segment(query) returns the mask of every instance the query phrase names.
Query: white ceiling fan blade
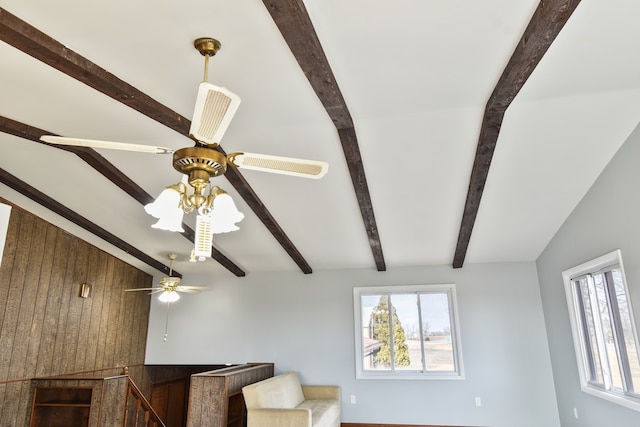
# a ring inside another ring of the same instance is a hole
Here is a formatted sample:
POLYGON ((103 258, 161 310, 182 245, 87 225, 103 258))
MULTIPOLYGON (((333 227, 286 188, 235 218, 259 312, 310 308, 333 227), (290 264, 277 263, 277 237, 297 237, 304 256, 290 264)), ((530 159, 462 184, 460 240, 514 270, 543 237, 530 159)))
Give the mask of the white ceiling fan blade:
POLYGON ((181 285, 178 287, 183 288, 195 290, 205 290, 210 288, 207 286, 199 286, 185 285, 181 285))
POLYGON ((53 144, 94 148, 102 148, 129 151, 150 153, 159 154, 169 154, 174 153, 172 149, 164 147, 152 146, 145 145, 106 141, 85 139, 71 138, 48 135, 44 135, 40 139, 45 142, 53 144))
POLYGON ((127 289, 123 290, 126 292, 141 291, 146 291, 159 290, 157 289, 162 290, 162 288, 154 287, 150 288, 143 288, 127 289))
POLYGON ((195 294, 200 293, 200 290, 196 289, 191 289, 180 286, 179 286, 177 287, 176 287, 175 291, 185 293, 191 294, 195 294))
POLYGON ((276 173, 308 178, 318 179, 324 176, 328 170, 328 163, 321 161, 294 158, 261 154, 242 152, 228 154, 227 159, 229 163, 239 168, 276 173))
POLYGON ((208 82, 202 82, 199 86, 197 97, 189 133, 191 137, 200 142, 212 145, 219 144, 239 106, 240 102, 239 96, 222 87, 217 86, 208 82))

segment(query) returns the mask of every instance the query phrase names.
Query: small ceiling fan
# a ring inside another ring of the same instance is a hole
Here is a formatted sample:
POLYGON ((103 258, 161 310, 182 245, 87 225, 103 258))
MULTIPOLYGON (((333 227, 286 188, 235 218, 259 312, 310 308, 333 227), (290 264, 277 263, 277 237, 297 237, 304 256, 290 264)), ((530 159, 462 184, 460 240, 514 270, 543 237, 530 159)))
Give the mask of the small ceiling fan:
POLYGON ((194 46, 205 58, 205 70, 204 81, 200 84, 189 133, 189 137, 195 141, 195 146, 182 148, 175 151, 169 148, 156 146, 45 135, 39 139, 50 144, 112 149, 161 154, 173 154, 173 167, 179 172, 189 176, 189 183, 199 194, 208 184, 209 178, 225 174, 228 165, 240 168, 312 178, 321 178, 328 170, 328 163, 319 161, 244 152, 236 152, 226 155, 215 149, 219 144, 240 103, 240 98, 225 88, 208 83, 208 62, 210 57, 215 55, 221 46, 220 42, 211 38, 199 38, 194 41, 194 46))
POLYGON ((172 263, 176 258, 176 254, 169 254, 168 257, 170 261, 170 269, 169 276, 162 277, 160 280, 160 285, 149 288, 140 288, 126 289, 125 292, 148 291, 150 295, 162 292, 159 299, 164 302, 175 302, 180 298, 178 292, 193 294, 199 293, 200 291, 208 289, 208 286, 199 286, 181 285, 181 279, 178 277, 172 277, 172 263))

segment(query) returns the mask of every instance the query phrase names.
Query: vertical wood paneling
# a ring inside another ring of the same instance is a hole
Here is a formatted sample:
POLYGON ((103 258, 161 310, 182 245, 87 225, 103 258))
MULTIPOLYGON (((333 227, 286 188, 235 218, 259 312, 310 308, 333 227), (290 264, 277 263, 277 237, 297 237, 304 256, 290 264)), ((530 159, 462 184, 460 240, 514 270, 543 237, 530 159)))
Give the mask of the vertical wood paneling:
POLYGON ((151 285, 152 277, 17 207, 13 207, 11 214, 0 272, 0 426, 26 426, 31 406, 31 388, 29 378, 48 376, 80 371, 144 364, 150 297, 143 292, 125 294, 124 289, 151 285), (92 285, 92 296, 86 299, 79 297, 80 284, 84 282, 92 285))
MULTIPOLYGON (((32 340, 30 334, 38 289, 39 280, 44 252, 45 245, 45 239, 40 238, 46 231, 46 223, 37 220, 30 231, 31 244, 24 277, 22 285, 22 295, 19 304, 19 310, 15 333, 17 340, 32 340)), ((25 376, 25 365, 27 357, 28 346, 20 345, 16 345, 13 350, 8 371, 20 378, 25 376)), ((19 286, 18 282, 13 285, 19 286)))
POLYGON ((10 216, 5 243, 3 258, 0 263, 0 280, 3 280, 0 284, 0 332, 2 331, 6 308, 8 305, 8 293, 10 288, 9 284, 18 242, 18 228, 14 225, 18 223, 20 217, 23 213, 21 211, 17 212, 13 212, 14 208, 10 216))
MULTIPOLYGON (((102 406, 107 407, 115 407, 118 405, 123 408, 126 403, 127 389, 127 377, 120 377, 105 381, 103 386, 102 395, 102 406)), ((100 426, 122 426, 124 422, 124 410, 119 412, 111 411, 101 411, 100 416, 100 426)))
POLYGON ((58 311, 58 318, 56 324, 54 354, 59 357, 54 357, 53 364, 53 372, 59 373, 66 372, 64 368, 68 360, 70 353, 65 341, 67 336, 66 331, 68 327, 73 327, 68 319, 69 317, 70 300, 71 296, 68 284, 73 278, 73 271, 78 248, 78 243, 77 239, 72 239, 70 245, 67 258, 61 261, 64 266, 64 273, 57 287, 60 294, 60 303, 58 311))
MULTIPOLYGON (((74 369, 75 371, 90 369, 86 362, 87 354, 95 344, 89 340, 91 323, 94 307, 95 300, 93 295, 88 298, 77 298, 81 303, 81 307, 79 320, 78 343, 78 348, 75 361, 74 369)), ((78 293, 82 283, 85 283, 93 288, 95 284, 95 280, 97 273, 98 264, 97 263, 99 250, 89 244, 87 258, 87 267, 84 279, 79 278, 79 282, 76 285, 76 293, 78 293)))
POLYGON ((98 347, 100 340, 100 323, 102 318, 103 302, 106 295, 105 289, 107 277, 108 255, 100 250, 93 248, 96 259, 87 282, 92 285, 91 308, 90 319, 84 319, 88 326, 87 342, 84 362, 81 370, 87 370, 94 366, 97 362, 98 347))
MULTIPOLYGON (((38 364, 38 357, 42 340, 46 307, 49 294, 49 288, 53 267, 53 254, 58 236, 58 229, 54 226, 43 221, 36 221, 36 239, 42 242, 42 249, 39 257, 30 262, 30 270, 40 272, 36 277, 35 273, 30 281, 34 282, 31 286, 33 290, 33 304, 31 312, 31 319, 25 319, 25 324, 31 327, 28 336, 28 345, 24 346, 25 351, 23 371, 19 373, 11 367, 10 376, 30 377, 36 372, 38 364), (40 268, 31 268, 34 264, 40 268)), ((18 405, 16 413, 16 424, 31 413, 31 392, 30 381, 21 383, 20 391, 16 391, 13 395, 24 397, 15 399, 18 405)))
MULTIPOLYGON (((123 329, 128 329, 132 332, 128 334, 121 334, 121 353, 120 357, 124 364, 129 360, 134 360, 136 352, 134 348, 137 344, 137 340, 139 335, 134 328, 138 321, 136 314, 138 295, 133 295, 136 293, 125 293, 123 289, 119 287, 118 292, 122 295, 123 307, 130 316, 123 316, 123 323, 120 327, 123 329)), ((124 273, 128 282, 136 286, 138 281, 138 270, 129 265, 125 265, 124 273)))
MULTIPOLYGON (((86 354, 92 343, 88 340, 90 327, 94 297, 89 298, 76 298, 80 306, 80 311, 78 321, 78 325, 77 348, 74 360, 74 365, 72 369, 76 371, 86 370, 86 354)), ((82 283, 93 285, 96 272, 97 253, 98 249, 89 245, 87 252, 87 263, 84 277, 77 276, 78 281, 75 285, 77 294, 79 295, 79 290, 82 283)))
POLYGON ((37 376, 60 373, 54 370, 54 361, 59 313, 61 309, 61 301, 62 285, 64 278, 69 250, 72 240, 72 236, 59 230, 54 249, 50 255, 53 259, 53 266, 49 284, 49 289, 43 323, 43 329, 38 357, 38 362, 35 374, 37 376))
POLYGON ((32 404, 30 383, 25 381, 20 383, 20 388, 17 395, 22 396, 27 396, 27 398, 15 399, 17 403, 17 407, 15 413, 14 425, 18 426, 24 418, 29 416, 31 409, 32 404))
POLYGON ((123 293, 118 291, 114 284, 122 282, 124 279, 124 265, 121 263, 116 263, 114 271, 113 283, 109 285, 111 294, 111 300, 109 320, 109 325, 110 329, 107 330, 107 349, 106 349, 108 358, 106 361, 109 366, 118 366, 120 361, 118 359, 120 352, 121 335, 111 333, 111 328, 119 329, 122 323, 122 319, 125 315, 124 308, 122 303, 123 293))
POLYGON ((22 294, 22 290, 27 267, 31 240, 31 229, 33 226, 34 217, 25 216, 20 223, 16 225, 19 229, 17 237, 20 242, 26 242, 26 244, 19 244, 16 248, 13 266, 8 283, 9 287, 2 330, 0 333, 0 350, 0 380, 4 380, 9 378, 9 368, 16 332, 22 294))
MULTIPOLYGON (((19 243, 24 240, 30 241, 29 227, 34 223, 21 212, 16 212, 16 220, 12 220, 15 209, 12 209, 9 225, 11 232, 8 232, 7 241, 11 240, 15 241, 14 250, 10 269, 5 270, 6 276, 2 277, 0 286, 7 288, 3 293, 6 297, 2 325, 0 332, 0 381, 10 379, 9 367, 14 345, 16 327, 19 310, 19 299, 22 295, 21 287, 25 274, 25 262, 28 252, 23 249, 19 243), (12 280, 19 284, 12 287, 12 280)), ((4 389, 8 392, 20 393, 20 386, 16 383, 11 383, 4 389)), ((3 394, 0 398, 0 407, 4 408, 5 404, 11 405, 11 397, 3 394)), ((9 420, 15 417, 15 411, 7 412, 9 420)))
POLYGON ((62 352, 61 363, 59 370, 62 372, 73 372, 75 369, 75 361, 78 349, 79 323, 82 306, 84 300, 78 296, 78 290, 79 284, 83 281, 86 276, 87 264, 87 256, 89 245, 85 242, 81 241, 77 241, 75 251, 75 256, 69 259, 70 264, 67 269, 67 279, 64 284, 64 293, 67 298, 67 309, 66 322, 59 324, 59 330, 64 332, 63 348, 62 352))
POLYGON ((32 320, 27 362, 25 367, 26 373, 24 374, 32 373, 37 371, 38 357, 43 336, 44 322, 47 302, 49 295, 49 288, 53 267, 53 258, 52 254, 55 249, 58 236, 58 229, 51 224, 47 224, 47 228, 45 241, 44 254, 38 280, 38 289, 35 301, 34 310, 34 315, 32 320))
MULTIPOLYGON (((135 301, 136 301, 133 312, 135 313, 134 320, 134 325, 148 324, 149 313, 151 297, 144 292, 137 292, 137 294, 144 294, 142 295, 136 295, 135 301)), ((131 347, 132 351, 131 358, 137 360, 141 360, 144 364, 146 348, 146 340, 148 331, 148 327, 142 328, 136 327, 137 334, 134 338, 134 343, 131 347), (142 345, 139 343, 145 343, 142 345)), ((149 287, 153 286, 153 281, 151 276, 144 273, 144 272, 137 270, 137 287, 149 287)))
MULTIPOLYGON (((11 350, 11 358, 8 369, 8 374, 21 378, 25 378, 25 362, 27 358, 32 320, 38 284, 44 249, 44 239, 39 238, 46 229, 46 224, 41 221, 28 222, 32 225, 30 229, 21 234, 21 241, 30 242, 29 249, 24 267, 24 272, 20 271, 19 277, 23 280, 21 284, 17 278, 13 286, 22 291, 19 300, 17 291, 15 301, 18 311, 13 344, 11 350)), ((13 414, 18 413, 21 401, 17 399, 9 399, 5 398, 4 404, 2 405, 3 411, 13 414)), ((21 271, 23 266, 19 265, 21 271)))
POLYGON ((106 279, 103 292, 101 317, 99 325, 98 345, 96 359, 96 366, 113 366, 107 364, 107 351, 109 343, 108 341, 109 335, 107 332, 109 330, 111 307, 111 301, 113 294, 111 287, 114 277, 114 271, 116 262, 114 258, 110 257, 107 263, 106 279))

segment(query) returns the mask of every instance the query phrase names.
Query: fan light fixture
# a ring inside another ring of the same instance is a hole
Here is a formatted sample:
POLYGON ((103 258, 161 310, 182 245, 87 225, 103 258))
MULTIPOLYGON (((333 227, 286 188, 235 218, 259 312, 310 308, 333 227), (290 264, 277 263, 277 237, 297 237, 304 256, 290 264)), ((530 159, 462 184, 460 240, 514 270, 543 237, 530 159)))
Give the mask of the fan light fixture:
POLYGON ((158 286, 147 288, 138 288, 126 289, 125 292, 145 291, 149 291, 150 294, 159 294, 159 300, 168 303, 177 301, 180 297, 178 293, 182 292, 195 294, 209 287, 203 286, 182 285, 180 277, 176 277, 172 276, 173 270, 173 262, 176 258, 176 254, 167 254, 170 261, 169 272, 169 276, 162 277, 158 286))
POLYGON ((170 291, 164 290, 158 297, 159 301, 167 303, 174 302, 178 301, 180 299, 180 295, 175 291, 170 291))
MULTIPOLYGON (((238 230, 236 223, 241 221, 244 217, 228 194, 218 186, 211 187, 207 195, 204 194, 211 178, 225 173, 227 161, 225 155, 215 150, 203 147, 196 146, 177 150, 173 156, 173 168, 187 176, 188 187, 182 182, 168 186, 154 202, 145 206, 145 211, 159 220, 151 227, 171 231, 185 232, 182 226, 183 214, 197 211, 198 215, 197 220, 194 255, 199 262, 211 256, 212 244, 212 234, 224 233, 238 230)), ((217 40, 210 38, 200 38, 194 41, 194 46, 205 58, 204 81, 200 84, 189 134, 194 140, 215 146, 219 143, 240 103, 240 98, 225 88, 216 86, 208 82, 208 66, 209 58, 217 53, 221 45, 217 40)))

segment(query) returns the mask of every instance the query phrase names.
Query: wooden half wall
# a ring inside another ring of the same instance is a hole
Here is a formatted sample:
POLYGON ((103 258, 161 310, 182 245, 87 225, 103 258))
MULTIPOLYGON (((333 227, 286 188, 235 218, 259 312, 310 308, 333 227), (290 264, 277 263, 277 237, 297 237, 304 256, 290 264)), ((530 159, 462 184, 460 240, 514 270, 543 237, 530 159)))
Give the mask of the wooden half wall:
MULTIPOLYGON (((31 403, 30 378, 85 371, 120 371, 122 366, 141 367, 144 362, 150 301, 149 296, 143 293, 125 293, 123 289, 151 286, 153 277, 18 207, 12 206, 0 270, 0 426, 25 426, 31 403), (92 286, 91 298, 80 298, 80 288, 83 282, 92 286)), ((0 203, 11 204, 0 198, 0 203)))

